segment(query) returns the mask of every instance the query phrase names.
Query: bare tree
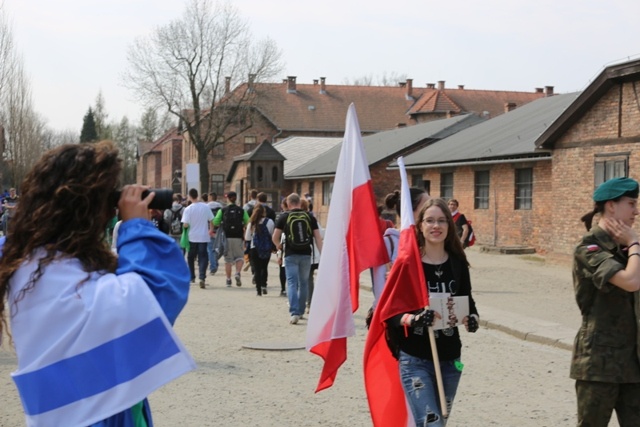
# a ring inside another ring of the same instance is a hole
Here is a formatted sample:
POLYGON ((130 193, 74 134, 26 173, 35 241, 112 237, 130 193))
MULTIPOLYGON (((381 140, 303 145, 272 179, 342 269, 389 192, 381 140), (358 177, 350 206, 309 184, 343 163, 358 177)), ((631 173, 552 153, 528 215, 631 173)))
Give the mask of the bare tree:
POLYGON ((172 121, 177 121, 174 116, 167 112, 161 116, 158 115, 158 110, 149 106, 143 113, 140 119, 140 123, 137 129, 138 138, 149 142, 154 141, 167 132, 171 128, 176 126, 172 121))
POLYGON ((136 159, 136 128, 130 123, 128 118, 124 116, 119 123, 114 123, 110 126, 115 129, 114 134, 115 138, 114 139, 119 148, 120 156, 123 160, 122 181, 123 184, 131 184, 136 182, 136 168, 137 164, 136 159))
POLYGON ((248 25, 239 15, 238 10, 228 2, 211 4, 211 0, 190 0, 182 16, 166 25, 156 29, 151 36, 139 39, 130 47, 128 54, 129 67, 124 76, 124 84, 136 94, 146 107, 166 109, 180 121, 186 131, 185 143, 192 143, 197 151, 202 192, 208 191, 209 185, 208 157, 215 146, 233 138, 252 126, 251 111, 255 97, 248 84, 244 90, 235 90, 233 96, 226 96, 227 77, 229 86, 233 87, 248 78, 254 82, 265 81, 277 75, 281 69, 281 52, 272 40, 254 41, 249 31, 248 25))
POLYGON ((395 72, 384 72, 382 75, 374 76, 371 74, 351 79, 347 78, 343 79, 343 84, 349 85, 360 86, 397 86, 400 82, 405 82, 407 78, 406 74, 399 74, 395 72))

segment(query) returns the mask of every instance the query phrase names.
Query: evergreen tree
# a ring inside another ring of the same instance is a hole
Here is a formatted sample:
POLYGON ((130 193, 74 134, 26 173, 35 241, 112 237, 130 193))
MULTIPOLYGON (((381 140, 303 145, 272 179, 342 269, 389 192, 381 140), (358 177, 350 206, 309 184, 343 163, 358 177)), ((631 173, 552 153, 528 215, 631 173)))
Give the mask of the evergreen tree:
POLYGON ((92 109, 89 107, 88 111, 83 119, 83 124, 80 137, 80 142, 95 142, 98 138, 94 116, 92 109))

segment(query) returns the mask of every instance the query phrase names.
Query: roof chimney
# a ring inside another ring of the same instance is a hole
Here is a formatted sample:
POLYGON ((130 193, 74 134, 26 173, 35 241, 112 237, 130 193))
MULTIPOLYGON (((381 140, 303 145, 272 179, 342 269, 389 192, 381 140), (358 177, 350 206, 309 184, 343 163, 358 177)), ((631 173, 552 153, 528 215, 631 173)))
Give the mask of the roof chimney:
POLYGON ((296 87, 296 76, 288 76, 287 79, 287 93, 295 93, 297 92, 296 87))
POLYGON ((413 79, 406 79, 406 98, 407 100, 411 100, 413 99, 412 92, 412 85, 413 79))
POLYGON ((552 86, 545 86, 545 93, 547 97, 549 96, 553 96, 554 94, 554 87, 552 86))
POLYGON ((257 74, 249 74, 248 77, 248 83, 249 91, 252 92, 255 90, 254 83, 256 75, 257 74))
POLYGON ((314 86, 318 85, 319 80, 317 79, 313 79, 313 84, 314 86))
POLYGON ((464 85, 458 85, 458 89, 460 90, 464 90, 464 85))
POLYGON ((504 104, 504 112, 506 113, 512 111, 516 108, 516 103, 510 102, 508 102, 504 104))
POLYGON ((326 94, 326 77, 320 77, 320 84, 321 88, 319 93, 322 94, 326 94))
POLYGON ((535 93, 543 93, 543 88, 535 88, 535 93))
POLYGON ((427 83, 427 88, 430 89, 435 89, 435 84, 433 83, 427 83))
POLYGON ((406 87, 407 83, 405 82, 398 82, 399 87, 403 88, 406 87))
POLYGON ((231 78, 232 77, 228 76, 226 77, 225 78, 225 94, 228 94, 230 91, 231 78))
POLYGON ((444 90, 445 88, 445 81, 438 81, 438 90, 444 90))
POLYGON ((288 81, 286 78, 284 79, 282 79, 282 83, 286 84, 288 81))

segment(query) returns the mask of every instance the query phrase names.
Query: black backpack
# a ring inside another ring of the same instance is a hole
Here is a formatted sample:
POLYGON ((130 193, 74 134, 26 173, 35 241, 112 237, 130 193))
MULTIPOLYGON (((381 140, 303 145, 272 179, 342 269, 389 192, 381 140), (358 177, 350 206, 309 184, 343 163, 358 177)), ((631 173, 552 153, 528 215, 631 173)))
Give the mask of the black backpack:
POLYGON ((312 232, 310 219, 307 213, 302 211, 293 211, 288 213, 285 232, 286 238, 286 243, 288 248, 294 251, 306 251, 310 250, 312 242, 312 232))
POLYGON ((175 210, 171 210, 172 213, 170 227, 170 234, 173 235, 180 235, 182 234, 183 226, 181 222, 181 219, 183 208, 180 209, 176 211, 175 210))
POLYGON ((223 209, 222 226, 227 238, 243 238, 244 210, 240 207, 236 205, 229 205, 223 209))

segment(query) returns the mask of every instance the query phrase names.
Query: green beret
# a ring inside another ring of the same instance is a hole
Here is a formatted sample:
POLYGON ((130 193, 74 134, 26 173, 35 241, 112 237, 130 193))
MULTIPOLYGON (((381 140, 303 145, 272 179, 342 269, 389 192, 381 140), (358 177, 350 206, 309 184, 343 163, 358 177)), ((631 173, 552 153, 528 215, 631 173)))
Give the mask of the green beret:
POLYGON ((629 178, 613 178, 603 183, 594 191, 593 198, 594 202, 604 202, 616 199, 624 196, 632 198, 638 198, 639 189, 638 182, 629 178))

